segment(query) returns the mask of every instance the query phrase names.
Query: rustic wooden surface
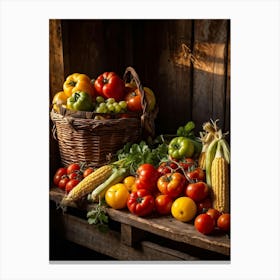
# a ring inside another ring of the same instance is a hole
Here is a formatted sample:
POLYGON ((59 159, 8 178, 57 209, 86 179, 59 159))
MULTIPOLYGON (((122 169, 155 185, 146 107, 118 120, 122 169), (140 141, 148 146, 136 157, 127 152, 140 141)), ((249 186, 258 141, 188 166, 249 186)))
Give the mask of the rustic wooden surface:
MULTIPOLYGON (((156 129, 158 133, 174 133, 177 127, 192 119, 197 124, 197 131, 201 130, 202 123, 212 118, 219 118, 221 127, 229 131, 230 125, 229 112, 230 90, 229 84, 230 66, 229 36, 230 30, 230 20, 62 20, 51 24, 61 24, 61 34, 57 35, 51 27, 50 32, 50 42, 59 49, 55 52, 50 52, 50 58, 51 64, 50 75, 62 80, 68 75, 75 72, 83 72, 94 78, 105 71, 114 71, 122 76, 126 67, 131 66, 135 68, 138 73, 142 83, 154 90, 160 109, 156 122, 156 129), (60 37, 61 43, 56 42, 60 37), (60 52, 60 58, 56 55, 60 52), (59 71, 53 71, 58 67, 59 71)), ((51 92, 55 92, 54 85, 51 81, 51 92)))
POLYGON ((100 253, 114 258, 117 260, 137 260, 141 261, 160 260, 198 260, 198 258, 182 252, 161 246, 152 242, 146 241, 139 242, 137 247, 127 246, 127 244, 121 241, 121 235, 116 231, 111 230, 105 233, 100 232, 96 227, 88 224, 88 222, 72 215, 59 213, 58 215, 56 212, 56 231, 60 233, 65 239, 100 253))
MULTIPOLYGON (((170 216, 159 217, 157 216, 152 216, 148 218, 142 218, 132 214, 127 210, 115 210, 111 208, 107 208, 108 216, 113 220, 122 224, 121 232, 126 236, 123 239, 125 244, 131 246, 136 242, 141 239, 141 233, 134 230, 134 228, 176 241, 191 245, 200 248, 218 253, 229 256, 230 254, 230 240, 227 235, 219 233, 211 236, 207 236, 199 233, 191 223, 183 223, 174 219, 170 216)), ((53 187, 50 191, 50 199, 59 205, 60 202, 64 195, 63 191, 53 187)), ((94 206, 90 204, 85 204, 84 210, 91 210, 94 206)))

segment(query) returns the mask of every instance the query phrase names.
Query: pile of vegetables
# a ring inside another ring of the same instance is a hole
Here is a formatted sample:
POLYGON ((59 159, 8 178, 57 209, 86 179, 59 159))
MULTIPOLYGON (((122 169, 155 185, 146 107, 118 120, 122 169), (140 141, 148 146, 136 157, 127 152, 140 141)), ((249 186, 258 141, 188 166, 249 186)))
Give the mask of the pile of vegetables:
MULTIPOLYGON (((63 107, 73 111, 87 111, 102 114, 118 114, 128 112, 142 112, 143 110, 141 99, 141 93, 134 82, 126 83, 114 72, 105 72, 94 79, 90 79, 88 75, 79 73, 73 73, 67 77, 63 84, 63 89, 54 95, 52 102, 52 107, 55 112, 60 112, 60 107, 63 107)), ((156 100, 154 93, 150 88, 144 86, 145 97, 147 101, 147 106, 146 108, 147 112, 151 111, 155 108, 156 100)), ((97 117, 102 118, 102 115, 97 117)), ((128 117, 125 114, 124 117, 128 117)))
POLYGON ((194 133, 195 126, 193 122, 189 122, 184 126, 178 128, 176 135, 166 137, 162 135, 149 144, 144 141, 137 143, 127 143, 117 153, 116 157, 108 164, 94 169, 69 191, 64 188, 67 192, 60 205, 64 207, 81 199, 87 199, 88 203, 94 202, 95 208, 87 213, 88 223, 97 224, 103 227, 109 222, 106 213, 106 207, 117 209, 126 209, 134 215, 148 218, 151 215, 168 215, 182 222, 193 223, 196 229, 203 234, 212 234, 217 228, 228 233, 230 228, 228 168, 229 162, 229 146, 222 131, 218 127, 216 122, 211 121, 204 124, 200 137, 196 137, 194 133))

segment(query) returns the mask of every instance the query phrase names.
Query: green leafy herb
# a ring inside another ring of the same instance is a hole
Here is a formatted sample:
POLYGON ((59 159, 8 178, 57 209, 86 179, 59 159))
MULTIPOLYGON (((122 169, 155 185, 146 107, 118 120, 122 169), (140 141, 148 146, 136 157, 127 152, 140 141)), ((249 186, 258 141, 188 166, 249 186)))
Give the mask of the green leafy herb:
POLYGON ((108 230, 108 224, 109 220, 105 208, 106 203, 103 200, 99 199, 99 203, 94 205, 94 209, 91 210, 87 212, 88 223, 96 225, 101 232, 107 232, 108 230))
POLYGON ((157 147, 153 148, 148 145, 145 141, 141 141, 139 144, 133 143, 129 143, 125 144, 123 148, 118 151, 117 154, 118 160, 125 160, 126 164, 129 165, 130 171, 131 174, 135 174, 137 169, 141 164, 148 163, 152 164, 157 167, 159 163, 164 157, 165 159, 168 155, 168 145, 164 142, 158 145, 157 147))

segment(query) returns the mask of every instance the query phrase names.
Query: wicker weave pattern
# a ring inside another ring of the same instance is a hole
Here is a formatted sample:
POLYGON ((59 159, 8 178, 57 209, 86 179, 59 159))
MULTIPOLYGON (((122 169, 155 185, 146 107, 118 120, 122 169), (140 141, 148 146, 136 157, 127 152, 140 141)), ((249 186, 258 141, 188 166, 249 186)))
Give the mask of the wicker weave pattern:
POLYGON ((108 119, 98 120, 94 117, 102 115, 92 112, 83 112, 79 111, 75 112, 64 109, 60 107, 60 114, 51 110, 51 118, 54 124, 54 130, 58 142, 60 153, 61 163, 66 166, 74 162, 81 162, 90 163, 91 165, 100 166, 108 162, 108 156, 113 155, 128 142, 137 142, 148 137, 153 137, 155 132, 154 121, 158 112, 157 106, 152 112, 146 112, 147 104, 144 90, 137 73, 132 67, 127 67, 124 74, 123 81, 128 82, 133 80, 136 84, 142 95, 141 103, 143 110, 142 115, 133 113, 126 113, 128 117, 120 118, 116 115, 110 115, 108 119))
POLYGON ((141 135, 141 126, 140 119, 134 118, 124 118, 103 120, 99 120, 75 118, 61 115, 52 111, 51 114, 51 119, 55 124, 61 159, 63 165, 67 165, 74 162, 83 162, 90 163, 97 166, 104 164, 109 160, 107 158, 109 154, 113 154, 127 142, 136 142, 140 140, 141 135))

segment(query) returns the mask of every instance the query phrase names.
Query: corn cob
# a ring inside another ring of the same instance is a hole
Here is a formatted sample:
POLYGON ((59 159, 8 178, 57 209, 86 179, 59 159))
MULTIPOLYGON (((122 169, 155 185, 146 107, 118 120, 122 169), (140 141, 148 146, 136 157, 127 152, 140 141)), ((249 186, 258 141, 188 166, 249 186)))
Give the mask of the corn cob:
POLYGON ((65 206, 70 203, 78 200, 85 196, 91 192, 97 187, 109 178, 113 172, 113 169, 111 165, 104 165, 96 170, 92 173, 86 177, 70 191, 66 197, 65 196, 61 202, 61 206, 65 206))
POLYGON ((215 157, 216 152, 217 148, 218 141, 219 141, 218 139, 214 139, 210 144, 206 152, 205 161, 206 179, 206 183, 211 186, 211 170, 212 162, 215 157))
POLYGON ((211 183, 213 198, 213 207, 216 209, 221 212, 228 213, 229 211, 229 165, 224 156, 222 152, 222 148, 221 141, 220 139, 217 145, 217 149, 214 160, 213 160, 211 168, 211 183))

